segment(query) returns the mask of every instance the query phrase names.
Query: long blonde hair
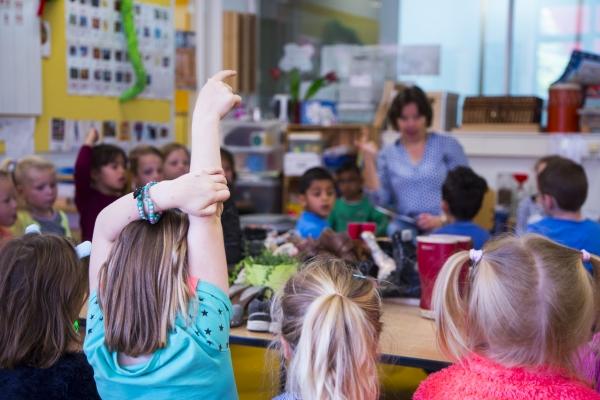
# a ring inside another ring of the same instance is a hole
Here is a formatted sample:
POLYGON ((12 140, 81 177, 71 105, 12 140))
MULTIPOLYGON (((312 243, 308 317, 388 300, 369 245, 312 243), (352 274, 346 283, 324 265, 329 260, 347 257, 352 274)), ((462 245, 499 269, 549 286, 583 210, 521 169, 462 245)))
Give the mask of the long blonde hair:
POLYGON ((293 353, 287 371, 287 390, 302 399, 337 400, 370 400, 378 398, 377 349, 382 326, 381 319, 381 301, 375 285, 371 280, 353 275, 352 270, 340 259, 317 259, 308 264, 288 281, 273 303, 274 320, 281 323, 281 336, 289 345, 293 353))
POLYGON ((145 221, 134 221, 125 227, 116 241, 106 262, 101 268, 99 285, 100 303, 104 316, 106 345, 112 351, 120 352, 134 357, 152 352, 166 346, 168 334, 173 326, 179 312, 185 319, 191 294, 187 286, 188 273, 187 246, 187 235, 189 223, 186 215, 175 211, 166 211, 157 224, 152 225, 145 221))
POLYGON ((578 347, 590 339, 595 320, 597 303, 596 290, 599 286, 600 272, 600 258, 593 256, 594 279, 584 268, 580 251, 565 247, 538 235, 526 235, 520 238, 508 236, 494 240, 485 245, 480 261, 470 268, 470 287, 465 288, 461 281, 461 271, 469 260, 469 252, 463 251, 451 256, 442 269, 436 281, 432 301, 437 329, 437 338, 442 350, 455 359, 459 359, 471 352, 480 354, 506 366, 540 366, 563 367, 574 373, 573 356, 578 347))

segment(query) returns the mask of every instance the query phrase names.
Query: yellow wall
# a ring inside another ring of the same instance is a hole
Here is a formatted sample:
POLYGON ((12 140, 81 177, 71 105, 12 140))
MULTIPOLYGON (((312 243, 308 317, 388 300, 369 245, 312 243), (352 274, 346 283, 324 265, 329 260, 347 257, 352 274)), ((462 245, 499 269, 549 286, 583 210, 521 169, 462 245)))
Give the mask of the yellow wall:
MULTIPOLYGON (((137 99, 121 104, 117 97, 81 96, 72 96, 67 94, 66 40, 65 0, 47 1, 43 18, 51 24, 51 57, 42 60, 42 86, 43 96, 42 115, 36 120, 35 135, 35 148, 36 152, 48 151, 50 123, 52 118, 61 118, 77 120, 112 120, 116 121, 129 120, 136 120, 160 123, 171 123, 172 107, 172 101, 160 100, 137 99)), ((171 0, 144 0, 145 3, 170 6, 171 0)))

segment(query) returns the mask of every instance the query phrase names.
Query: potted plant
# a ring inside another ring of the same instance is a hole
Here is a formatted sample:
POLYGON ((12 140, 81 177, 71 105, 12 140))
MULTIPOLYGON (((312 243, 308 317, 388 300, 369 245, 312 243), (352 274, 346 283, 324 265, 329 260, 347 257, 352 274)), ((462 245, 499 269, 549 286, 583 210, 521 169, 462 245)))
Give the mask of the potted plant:
POLYGON ((267 286, 275 290, 281 288, 290 277, 297 271, 298 261, 294 258, 283 254, 277 255, 268 250, 264 250, 260 255, 254 257, 250 256, 245 257, 238 265, 237 270, 244 270, 245 283, 255 286, 267 286))

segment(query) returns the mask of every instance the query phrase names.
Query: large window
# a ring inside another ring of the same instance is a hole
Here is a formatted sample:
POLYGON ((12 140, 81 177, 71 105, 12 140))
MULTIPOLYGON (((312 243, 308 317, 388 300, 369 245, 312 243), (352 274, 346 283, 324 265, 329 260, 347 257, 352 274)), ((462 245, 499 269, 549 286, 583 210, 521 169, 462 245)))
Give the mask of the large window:
POLYGON ((536 95, 546 99, 549 85, 558 79, 564 70, 573 49, 600 53, 600 0, 514 0, 514 10, 512 14, 513 45, 510 51, 512 58, 510 73, 506 73, 506 64, 509 22, 509 0, 463 0, 450 2, 445 0, 423 0, 418 2, 405 0, 401 2, 399 16, 399 44, 404 45, 426 45, 437 44, 441 46, 440 72, 438 76, 398 75, 400 80, 413 81, 429 90, 444 90, 457 92, 463 95, 500 95, 506 92, 506 78, 512 95, 536 95))

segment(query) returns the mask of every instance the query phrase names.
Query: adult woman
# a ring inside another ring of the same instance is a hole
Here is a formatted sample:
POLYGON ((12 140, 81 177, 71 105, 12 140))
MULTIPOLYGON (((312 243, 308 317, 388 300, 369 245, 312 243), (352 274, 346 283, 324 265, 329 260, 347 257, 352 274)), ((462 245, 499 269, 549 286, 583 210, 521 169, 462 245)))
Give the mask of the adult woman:
POLYGON ((407 88, 397 95, 391 105, 388 117, 392 127, 401 133, 400 139, 393 144, 385 147, 380 152, 374 142, 361 141, 358 145, 363 154, 365 187, 371 194, 372 200, 379 205, 393 208, 398 215, 388 229, 388 233, 407 228, 423 231, 430 231, 442 225, 445 219, 441 214, 441 188, 448 171, 460 165, 468 165, 468 161, 460 144, 454 138, 426 131, 432 120, 432 108, 424 92, 417 85, 407 88), (414 219, 415 223, 409 223, 410 219, 414 219))

